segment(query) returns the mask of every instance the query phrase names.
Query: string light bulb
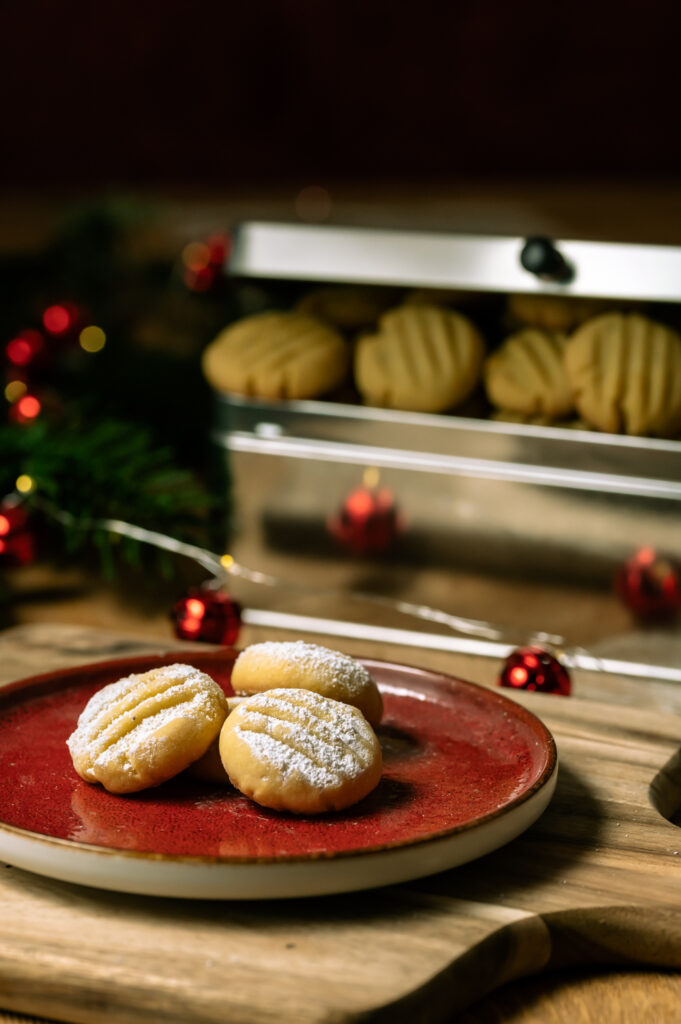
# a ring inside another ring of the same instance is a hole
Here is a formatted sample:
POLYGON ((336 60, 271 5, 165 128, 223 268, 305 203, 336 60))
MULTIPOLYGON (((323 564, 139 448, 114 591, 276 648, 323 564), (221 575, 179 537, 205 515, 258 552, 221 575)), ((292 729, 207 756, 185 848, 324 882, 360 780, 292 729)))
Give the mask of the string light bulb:
POLYGON ((15 481, 15 489, 22 494, 27 494, 32 492, 35 488, 35 481, 29 474, 20 474, 15 481))
POLYGON ((47 331, 52 334, 64 334, 72 325, 72 317, 71 312, 66 305, 56 304, 46 308, 43 313, 42 320, 44 326, 47 331))
POLYGON ((33 421, 40 413, 42 408, 40 400, 35 396, 29 393, 26 393, 14 403, 9 411, 9 416, 15 421, 21 423, 27 423, 33 421))
POLYGON ((26 394, 27 390, 27 384, 21 380, 15 379, 8 382, 4 390, 4 394, 7 401, 12 404, 26 394))
POLYGON ((88 325, 82 329, 79 335, 79 344, 82 349, 89 353, 95 353, 101 351, 104 347, 106 343, 106 335, 103 329, 96 325, 88 325))

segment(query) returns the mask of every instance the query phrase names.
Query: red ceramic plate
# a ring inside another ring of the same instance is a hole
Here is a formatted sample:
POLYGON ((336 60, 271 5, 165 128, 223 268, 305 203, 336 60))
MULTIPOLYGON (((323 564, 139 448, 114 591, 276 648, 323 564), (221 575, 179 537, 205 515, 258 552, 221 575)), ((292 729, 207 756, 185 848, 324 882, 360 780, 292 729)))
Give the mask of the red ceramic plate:
MULTIPOLYGON (((139 657, 74 668, 17 682, 5 689, 0 700, 0 856, 12 864, 56 878, 118 890, 160 895, 214 898, 269 898, 339 892, 397 882, 452 867, 498 847, 528 827, 546 807, 556 782, 556 752, 551 734, 536 717, 498 692, 417 668, 364 660, 384 694, 385 714, 379 732, 384 755, 384 775, 375 792, 345 812, 302 818, 261 808, 231 788, 212 786, 184 776, 141 794, 116 796, 81 780, 75 773, 65 742, 90 696, 104 685, 126 675, 179 660, 177 652, 159 657, 139 657)), ((184 658, 215 678, 229 694, 232 650, 188 653, 184 658)))

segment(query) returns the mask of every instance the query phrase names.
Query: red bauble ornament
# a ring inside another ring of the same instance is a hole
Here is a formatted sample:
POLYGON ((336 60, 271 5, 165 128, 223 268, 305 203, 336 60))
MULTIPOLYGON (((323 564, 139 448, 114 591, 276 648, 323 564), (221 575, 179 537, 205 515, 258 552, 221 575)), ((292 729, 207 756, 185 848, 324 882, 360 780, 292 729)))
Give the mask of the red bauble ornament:
POLYGON ((22 505, 12 504, 8 501, 0 502, 0 538, 6 538, 24 529, 27 522, 27 514, 25 509, 22 505))
POLYGON ((372 488, 361 486, 351 492, 336 515, 330 517, 327 523, 328 531, 346 548, 356 554, 375 553, 384 551, 390 548, 403 527, 397 510, 392 492, 386 487, 372 488))
POLYGON ((219 272, 223 271, 230 249, 230 240, 228 234, 217 233, 210 236, 207 241, 207 245, 209 250, 210 263, 219 272))
POLYGON ((202 641, 230 646, 236 642, 241 627, 241 605, 225 592, 204 587, 190 589, 186 597, 175 604, 172 615, 175 625, 176 636, 181 639, 202 641))
POLYGON ((206 292, 212 290, 222 279, 229 246, 228 236, 221 234, 214 234, 209 237, 206 242, 198 242, 190 243, 183 251, 182 258, 184 265, 184 280, 187 287, 196 292, 206 292))
POLYGON ((654 620, 668 619, 676 615, 681 607, 681 563, 658 552, 650 547, 644 547, 630 557, 615 576, 615 587, 617 592, 628 607, 641 619, 654 620))
POLYGON ((0 506, 0 563, 12 565, 25 565, 33 561, 35 556, 35 540, 33 535, 27 528, 27 515, 23 506, 2 502, 0 506))
POLYGON ((505 662, 499 680, 501 686, 517 689, 568 696, 571 691, 571 683, 569 673, 557 658, 538 646, 528 646, 517 649, 509 655, 505 662))
POLYGON ((32 563, 35 558, 35 540, 32 534, 27 531, 10 538, 0 538, 0 561, 5 561, 9 564, 15 566, 26 565, 32 563))

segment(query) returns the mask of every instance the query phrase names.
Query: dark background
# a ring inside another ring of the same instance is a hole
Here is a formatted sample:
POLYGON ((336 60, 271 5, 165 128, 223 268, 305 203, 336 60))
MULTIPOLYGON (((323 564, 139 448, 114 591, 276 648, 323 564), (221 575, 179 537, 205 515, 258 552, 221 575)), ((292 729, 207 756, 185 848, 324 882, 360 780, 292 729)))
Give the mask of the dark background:
POLYGON ((54 4, 29 2, 1 5, 2 145, 0 183, 12 190, 133 184, 148 186, 257 186, 314 181, 450 181, 462 178, 676 178, 681 170, 679 6, 677 2, 502 0, 398 3, 375 0, 287 0, 214 6, 177 0, 99 3, 69 0, 54 4))

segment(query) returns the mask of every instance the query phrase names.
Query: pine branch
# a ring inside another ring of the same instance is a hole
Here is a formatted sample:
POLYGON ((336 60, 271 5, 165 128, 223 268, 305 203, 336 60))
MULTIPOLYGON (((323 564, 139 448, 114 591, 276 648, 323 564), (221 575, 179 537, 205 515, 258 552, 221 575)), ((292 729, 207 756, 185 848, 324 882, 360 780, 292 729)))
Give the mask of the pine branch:
POLYGON ((39 510, 44 503, 66 514, 62 528, 64 549, 71 553, 94 543, 101 553, 103 568, 110 569, 114 555, 133 565, 144 559, 135 541, 113 543, 105 532, 89 533, 85 526, 94 519, 124 519, 140 526, 169 533, 180 539, 214 543, 217 527, 223 527, 222 517, 215 515, 219 503, 190 472, 177 466, 169 448, 157 446, 149 429, 114 419, 56 426, 43 423, 22 427, 8 426, 0 428, 0 488, 3 494, 11 492, 19 475, 26 474, 33 482, 33 488, 27 498, 27 506, 39 510))

